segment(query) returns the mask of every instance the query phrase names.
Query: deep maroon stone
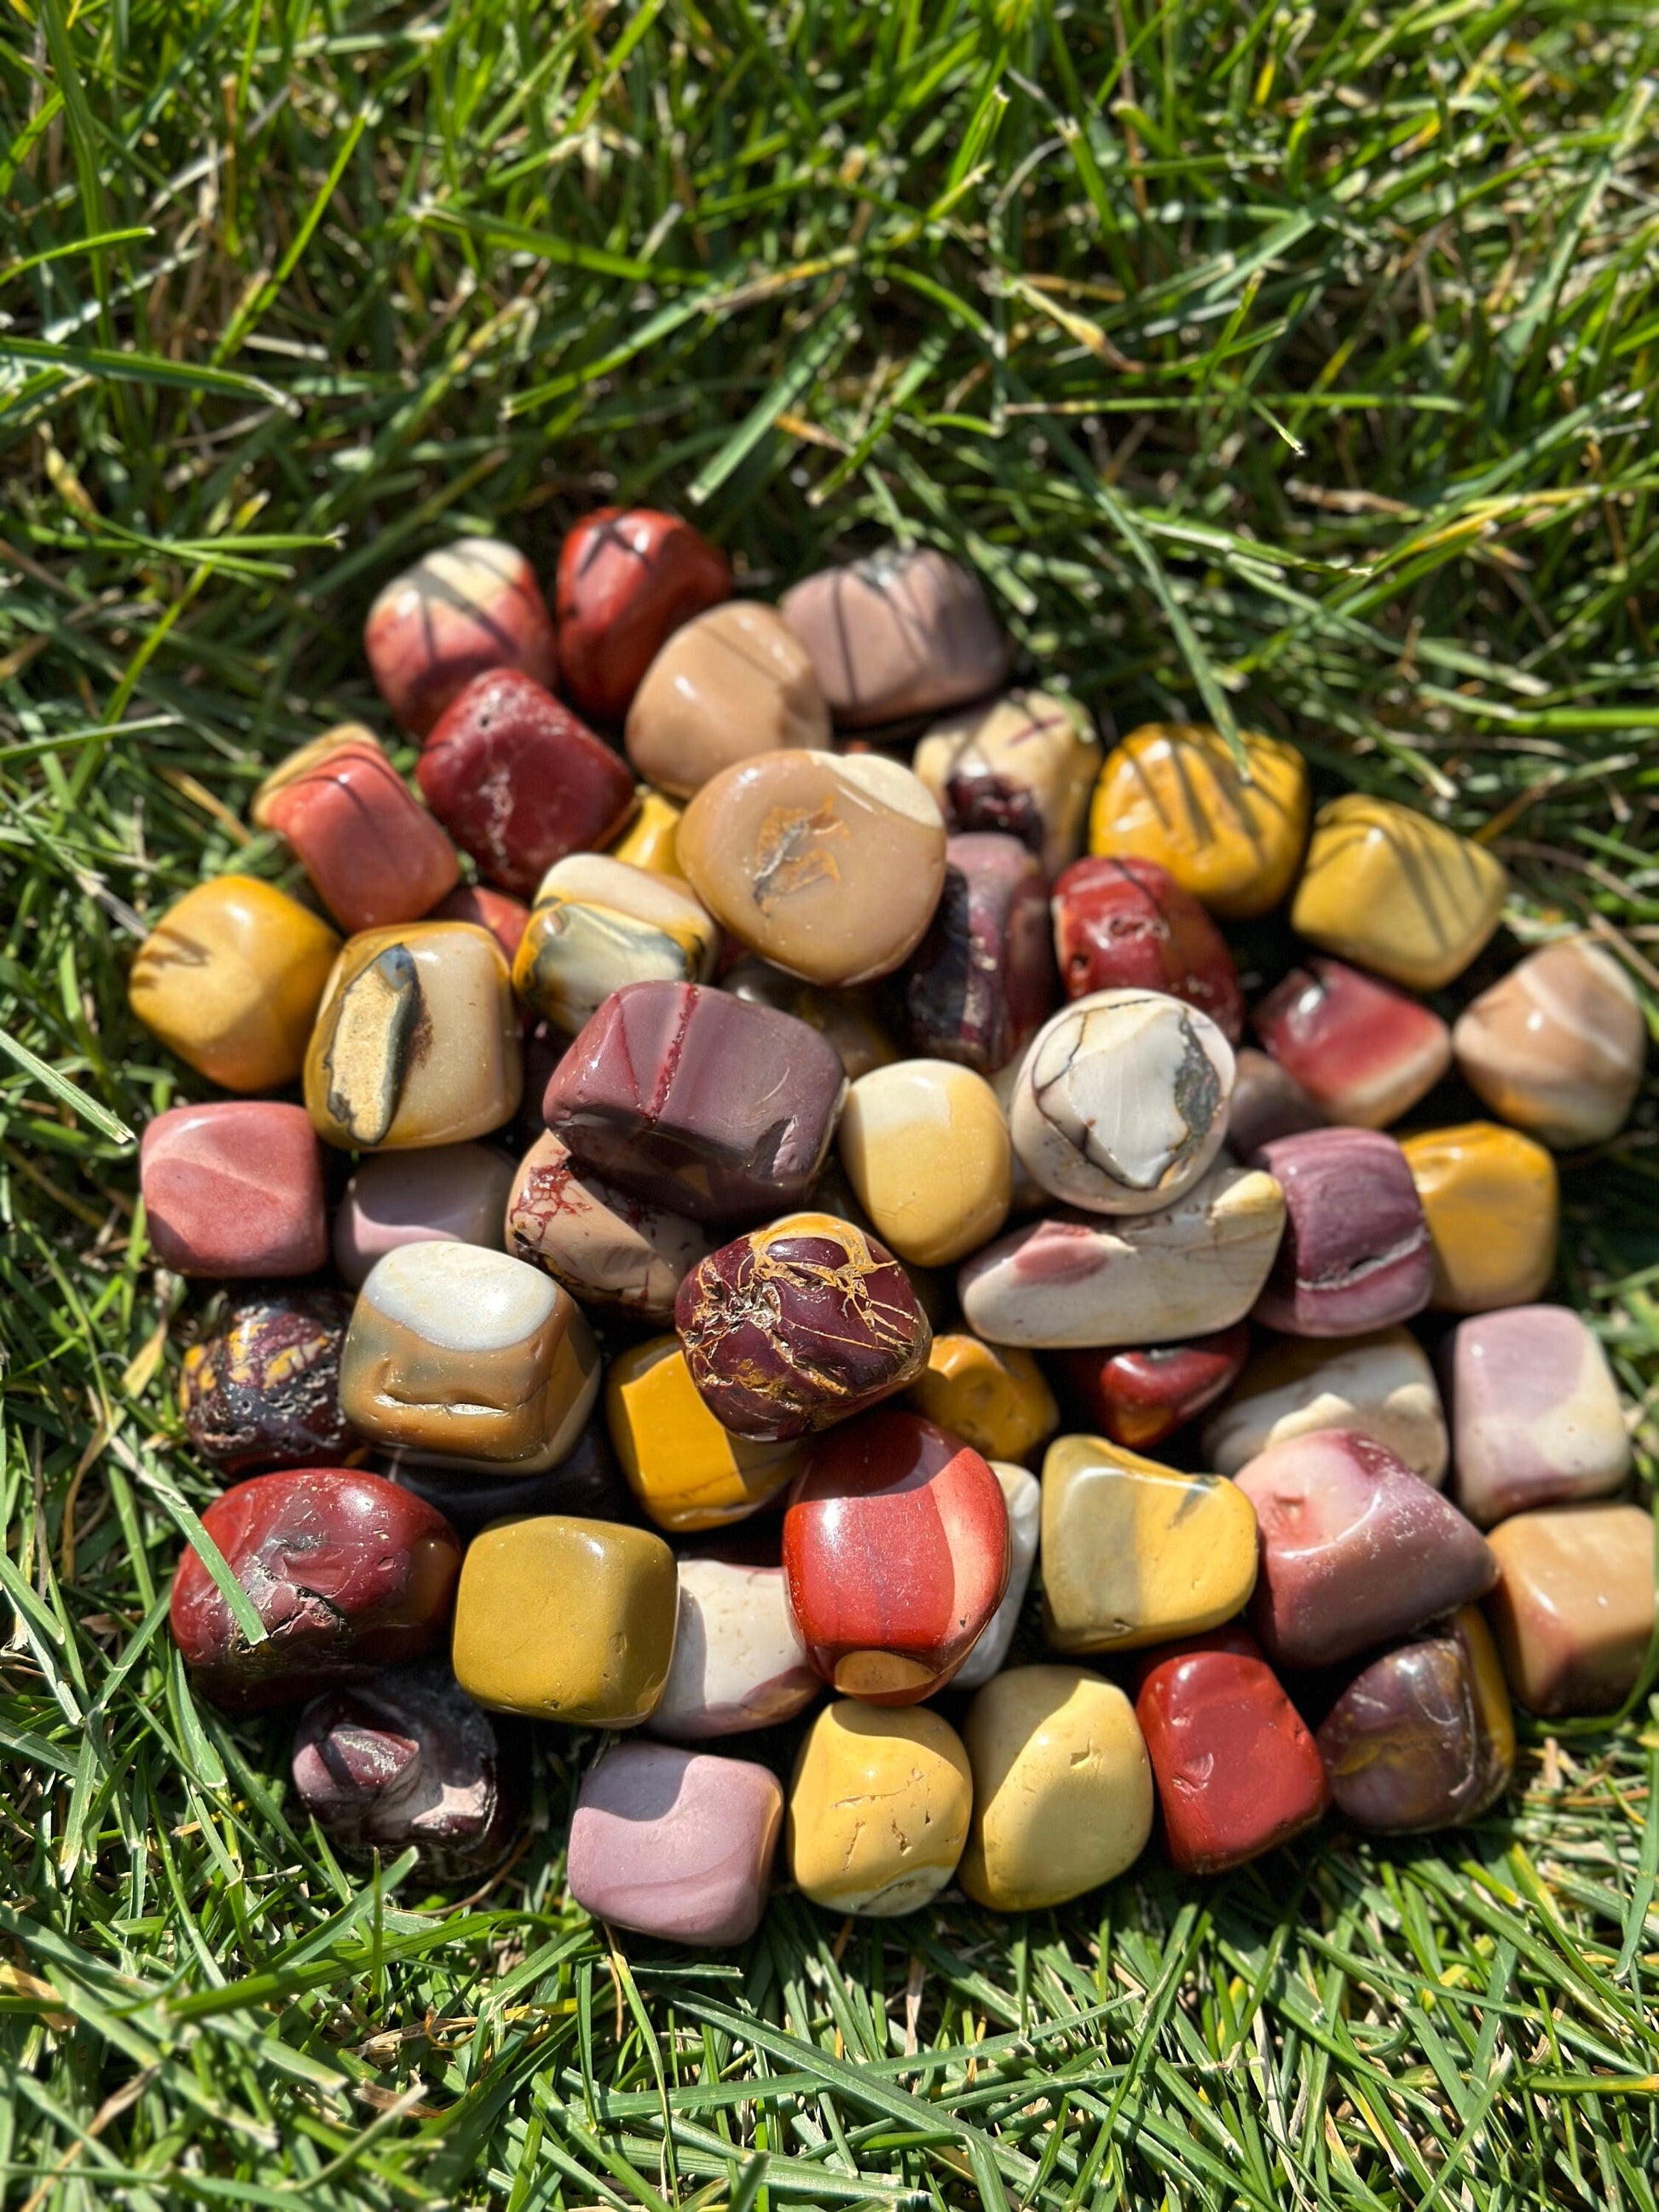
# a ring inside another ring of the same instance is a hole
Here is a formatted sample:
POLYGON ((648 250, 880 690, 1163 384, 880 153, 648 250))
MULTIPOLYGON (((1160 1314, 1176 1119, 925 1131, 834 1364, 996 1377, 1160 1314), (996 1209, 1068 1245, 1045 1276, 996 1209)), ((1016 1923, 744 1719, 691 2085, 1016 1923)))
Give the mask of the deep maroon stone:
POLYGON ((1478 1817, 1504 1792, 1511 1759, 1489 1730, 1475 1672, 1464 1638, 1455 1629, 1387 1652, 1364 1670, 1339 1697, 1318 1729, 1317 1740, 1338 1809, 1358 1827, 1378 1832, 1417 1832, 1454 1825, 1478 1817))
POLYGON ((1059 1354, 1061 1369, 1084 1419, 1112 1440, 1135 1451, 1146 1451, 1184 1425, 1226 1391, 1242 1371, 1249 1350, 1250 1331, 1242 1322, 1223 1331, 1182 1343, 1133 1350, 1072 1350, 1059 1354))
POLYGON ((230 1297, 216 1326, 185 1354, 180 1387, 180 1410, 187 1434, 197 1450, 226 1476, 235 1478, 260 1470, 333 1463, 345 1457, 354 1441, 337 1399, 340 1352, 353 1302, 348 1292, 330 1284, 259 1285, 230 1297))
POLYGON ((1428 1305, 1433 1285, 1433 1254, 1428 1228, 1405 1155, 1394 1138, 1368 1129, 1327 1128, 1277 1139, 1258 1149, 1249 1162, 1278 1181, 1286 1200, 1286 1224, 1274 1266, 1255 1310, 1259 1321, 1288 1334, 1320 1338, 1357 1334, 1405 1321, 1428 1305))
POLYGON ((1272 1141, 1325 1126, 1326 1116, 1304 1088, 1269 1055, 1252 1047, 1243 1047, 1236 1053, 1234 1085, 1229 1109, 1227 1146, 1237 1158, 1244 1160, 1272 1141))
POLYGON ((606 507, 588 514, 570 531, 562 545, 555 590, 561 686, 581 713, 605 724, 621 724, 650 663, 668 636, 692 617, 732 597, 732 571, 727 557, 689 525, 671 514, 652 510, 606 507))
POLYGON ((907 969, 904 994, 912 1044, 916 1054, 959 1062, 988 1074, 1003 1067, 1025 1048, 1053 1006, 1055 993, 1045 878, 1036 857, 1015 837, 993 831, 955 835, 947 841, 945 882, 934 919, 907 969))
POLYGON ((1054 886, 1052 908, 1054 948, 1065 993, 1072 999, 1112 988, 1153 989, 1178 998, 1207 1013, 1233 1044, 1243 1030, 1243 1002, 1234 961, 1218 929, 1203 906, 1163 867, 1150 860, 1094 856, 1079 860, 1063 872, 1054 886))
POLYGON ((437 1510, 468 1540, 495 1521, 554 1515, 644 1526, 642 1513, 616 1461, 601 1411, 595 1413, 569 1455, 555 1468, 536 1475, 495 1478, 470 1470, 455 1473, 433 1462, 395 1464, 391 1478, 437 1510))

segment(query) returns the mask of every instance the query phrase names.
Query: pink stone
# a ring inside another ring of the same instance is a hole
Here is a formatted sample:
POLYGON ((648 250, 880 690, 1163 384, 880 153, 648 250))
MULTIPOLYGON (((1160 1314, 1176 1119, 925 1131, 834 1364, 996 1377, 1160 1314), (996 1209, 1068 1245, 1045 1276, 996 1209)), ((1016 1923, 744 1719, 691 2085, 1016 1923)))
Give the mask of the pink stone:
POLYGON ((1253 1011, 1254 1028, 1271 1056, 1301 1085, 1330 1121, 1374 1129, 1384 1128, 1409 1109, 1444 1075, 1451 1063, 1451 1036, 1447 1024, 1419 1001, 1397 988, 1334 960, 1314 957, 1306 969, 1294 969, 1253 1011))
POLYGON ((1255 1319, 1287 1334, 1317 1338, 1354 1335, 1405 1321, 1427 1306, 1433 1285, 1433 1254, 1428 1228, 1406 1158, 1396 1140, 1379 1132, 1346 1127, 1314 1130, 1272 1141, 1252 1156, 1250 1164, 1273 1177, 1285 1194, 1285 1230, 1271 1274, 1255 1306, 1255 1319))
POLYGON ((659 1939, 711 1946, 735 1945, 752 1936, 764 1909, 783 1814, 782 1788, 769 1770, 754 1762, 655 1743, 629 1741, 613 1747, 584 1776, 569 1832, 567 1878, 572 1899, 596 1918, 659 1939))
POLYGON ((314 1133, 303 1107, 264 1101, 232 1101, 172 1108, 149 1122, 140 1151, 140 1181, 150 1241, 160 1262, 182 1273, 230 1279, 307 1274, 324 1266, 328 1251, 320 1154, 314 1133))
POLYGON ((546 687, 556 681, 556 653, 553 624, 529 562, 515 549, 496 540, 466 538, 427 556, 384 588, 372 606, 365 629, 365 648, 374 680, 398 724, 416 738, 424 737, 449 702, 476 676, 492 668, 515 667, 546 687))
POLYGON ((1483 1528, 1523 1510, 1604 1496, 1618 1489, 1630 1470, 1632 1450, 1616 1387, 1602 1348, 1577 1313, 1561 1306, 1530 1305, 1472 1316, 1457 1325, 1449 1350, 1456 1504, 1483 1528))
POLYGON ((350 1180, 335 1219, 333 1238, 334 1263, 353 1288, 360 1287, 377 1261, 398 1245, 422 1241, 447 1241, 501 1249, 506 1206, 514 1173, 514 1161, 485 1144, 467 1142, 363 1158, 350 1180))

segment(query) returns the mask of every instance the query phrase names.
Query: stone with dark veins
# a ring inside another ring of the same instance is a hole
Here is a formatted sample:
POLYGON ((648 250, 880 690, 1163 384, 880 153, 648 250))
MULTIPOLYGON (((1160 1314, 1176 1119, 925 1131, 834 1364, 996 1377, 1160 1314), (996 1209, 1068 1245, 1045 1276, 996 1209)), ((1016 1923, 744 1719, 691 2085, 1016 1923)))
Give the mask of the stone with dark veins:
POLYGON ((659 510, 604 507, 584 516, 564 538, 558 561, 555 599, 562 690, 580 713, 609 726, 621 724, 652 661, 669 635, 695 616, 732 597, 732 569, 727 556, 684 520, 659 510))
POLYGON ((281 836, 298 857, 324 903, 343 929, 352 933, 418 919, 454 888, 459 873, 457 854, 443 828, 416 799, 372 732, 358 725, 344 725, 299 748, 265 778, 249 809, 255 824, 281 836))
POLYGON ((920 1054, 954 1060, 988 1075, 1026 1048, 1057 995, 1048 921, 1047 881, 1038 861, 1018 839, 999 832, 972 832, 948 839, 944 888, 933 921, 904 973, 905 1004, 913 1048, 920 1054))
POLYGON ((1253 1155, 1250 1164, 1273 1176, 1285 1194, 1286 1230, 1272 1273, 1255 1308, 1256 1319, 1286 1334, 1314 1337, 1347 1337, 1403 1322, 1428 1305, 1434 1281, 1433 1250, 1429 1230, 1405 1154, 1393 1137, 1370 1130, 1331 1127, 1275 1139, 1253 1155))
POLYGON ((923 714, 935 714, 992 690, 1006 672, 1010 649, 976 574, 933 549, 889 546, 858 561, 811 575, 784 595, 780 611, 811 653, 823 691, 838 726, 862 729, 923 714))
POLYGON ((663 1325, 672 1322, 676 1294, 686 1273, 710 1251, 710 1237, 696 1224, 580 1168, 563 1140, 550 1130, 536 1141, 520 1165, 507 1204, 507 1248, 517 1257, 545 1269, 581 1303, 613 1306, 663 1325))
POLYGON ((552 687, 557 671, 553 624, 529 562, 514 547, 492 539, 465 538, 427 556, 385 586, 370 608, 364 642, 374 679, 398 724, 416 738, 425 737, 451 700, 473 678, 491 668, 516 668, 543 686, 552 687))
POLYGON ((1081 847, 1085 810, 1103 755, 1085 710, 1067 696, 1016 689, 950 716, 931 727, 916 746, 912 763, 915 772, 933 794, 952 833, 1001 833, 1013 836, 1036 857, 1051 879, 1075 859, 1081 847))
POLYGON ((227 1479, 280 1468, 334 1463, 345 1457, 355 1442, 338 1401, 340 1354, 352 1304, 347 1293, 331 1284, 255 1285, 231 1297, 218 1325, 185 1354, 179 1404, 187 1435, 196 1449, 227 1479))

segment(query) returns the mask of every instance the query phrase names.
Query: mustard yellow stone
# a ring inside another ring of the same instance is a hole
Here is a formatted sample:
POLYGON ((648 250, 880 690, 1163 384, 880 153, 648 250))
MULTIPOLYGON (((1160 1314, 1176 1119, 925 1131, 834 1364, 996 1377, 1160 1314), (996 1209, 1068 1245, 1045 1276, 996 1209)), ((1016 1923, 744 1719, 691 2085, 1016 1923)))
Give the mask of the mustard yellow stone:
POLYGON ((1073 1435, 1059 1437, 1046 1454, 1042 1473, 1042 1553, 1046 1638, 1059 1650, 1079 1653, 1133 1649, 1216 1628, 1242 1610, 1254 1589, 1257 1561, 1256 1519, 1249 1498, 1227 1478, 1177 1472, 1096 1437, 1073 1435))
POLYGON ((1458 1313, 1476 1313, 1536 1301, 1553 1271, 1559 1230, 1559 1179, 1553 1157, 1542 1146, 1515 1130, 1479 1121, 1407 1136, 1401 1143, 1430 1230, 1434 1260, 1433 1307, 1458 1313))
POLYGON ((1038 1910, 1059 1905, 1116 1877, 1137 1859, 1150 1837, 1155 1796, 1146 1744, 1131 1704, 1122 1690, 1093 1672, 1071 1666, 1042 1665, 1011 1668, 993 1678, 975 1696, 963 1728, 974 1781, 974 1813, 957 1878, 975 1902, 1000 1911, 1038 1910))
POLYGON ((135 959, 128 987, 133 1012, 162 1043, 203 1075, 227 1090, 250 1092, 279 1088, 295 1080, 302 1068, 312 1026, 342 940, 319 916, 270 884, 234 873, 201 884, 173 906, 145 939, 135 959))
POLYGON ((969 1833, 973 1785, 968 1753, 954 1729, 938 1715, 921 1706, 884 1709, 848 1700, 833 1704, 817 1716, 800 1747, 791 1783, 786 1827, 786 1850, 792 1879, 811 1900, 838 1911, 868 1916, 897 1915, 915 1910, 935 1896, 954 1875, 969 1833))
POLYGON ((925 1267, 945 1266, 966 1256, 995 1236, 1006 1217, 1011 1199, 1013 1157, 1007 1121, 991 1085, 969 1068, 940 1060, 915 1059, 873 1068, 850 1085, 838 1130, 840 1152, 849 1181, 877 1235, 901 1261, 925 1267))
POLYGON ((658 874, 680 878, 676 837, 684 809, 649 785, 637 786, 639 805, 627 828, 609 849, 611 858, 658 874))
POLYGON ((500 1523, 477 1536, 465 1553, 457 1594, 452 1656, 455 1677, 469 1696, 485 1707, 575 1725, 622 1728, 647 1719, 663 1694, 672 1655, 678 1617, 678 1575, 673 1554, 659 1536, 621 1524, 548 1515, 500 1523))
POLYGON ((906 1401, 925 1417, 991 1460, 1025 1462, 1059 1425, 1059 1409, 1036 1360, 1026 1351, 990 1345, 970 1334, 958 1333, 934 1336, 927 1370, 906 1394, 906 1401))
POLYGON ((1495 1638, 1480 1607, 1470 1605, 1459 1609, 1454 1619, 1454 1626, 1463 1644, 1473 1680, 1478 1718, 1492 1747, 1493 1763, 1508 1773, 1515 1761, 1516 1741, 1513 1710, 1501 1658, 1495 1638))
POLYGON ((732 1435, 718 1422, 695 1388, 678 1336, 667 1334, 617 1354, 610 1365, 605 1390, 606 1420, 614 1449, 630 1487, 648 1516, 660 1528, 684 1532, 714 1528, 744 1518, 770 1501, 799 1472, 804 1449, 799 1443, 760 1443, 732 1435))
POLYGON ((1090 851, 1096 855, 1153 860, 1218 915, 1237 919, 1260 915, 1280 902, 1291 888, 1307 836, 1310 802, 1306 765, 1295 749, 1267 735, 1240 733, 1247 769, 1242 773, 1231 746, 1219 732, 1205 724, 1150 724, 1134 731, 1108 757, 1097 785, 1091 809, 1090 851))
POLYGON ((1322 950, 1419 991, 1436 990, 1459 975, 1488 941, 1498 924, 1508 886, 1504 869, 1489 852, 1412 808, 1354 792, 1326 804, 1319 811, 1291 917, 1294 930, 1322 950))

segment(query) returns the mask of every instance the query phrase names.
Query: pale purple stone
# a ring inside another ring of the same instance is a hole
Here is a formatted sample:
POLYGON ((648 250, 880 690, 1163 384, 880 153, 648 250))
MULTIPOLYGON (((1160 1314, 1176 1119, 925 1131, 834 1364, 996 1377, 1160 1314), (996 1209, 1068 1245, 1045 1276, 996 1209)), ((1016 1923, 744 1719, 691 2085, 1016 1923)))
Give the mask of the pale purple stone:
POLYGON ((351 1178, 334 1220, 333 1249, 336 1267, 349 1285, 359 1289, 374 1264, 391 1249, 415 1241, 451 1241, 501 1249, 506 1205, 515 1172, 514 1162, 487 1144, 460 1143, 374 1156, 362 1160, 351 1178))
POLYGON ((1601 1345, 1577 1314, 1564 1307, 1533 1304, 1472 1316, 1458 1324, 1449 1347, 1456 1501, 1470 1519, 1485 1528, 1522 1510, 1604 1496, 1618 1489, 1630 1470, 1632 1451, 1616 1387, 1601 1345))
POLYGON ((1290 1334, 1321 1338, 1359 1334, 1405 1321, 1428 1304, 1433 1281, 1432 1245, 1408 1164, 1398 1142, 1378 1131, 1340 1127, 1314 1129, 1274 1140, 1255 1152, 1249 1164, 1274 1177, 1287 1203, 1285 1232, 1274 1265, 1255 1308, 1255 1319, 1290 1334))
POLYGON ((699 1945, 728 1946, 752 1936, 763 1911, 784 1811, 781 1786, 770 1771, 757 1763, 660 1744, 631 1741, 617 1746, 588 1771, 581 1784, 568 1843, 568 1882, 572 1899, 597 1918, 655 1937, 699 1945))

